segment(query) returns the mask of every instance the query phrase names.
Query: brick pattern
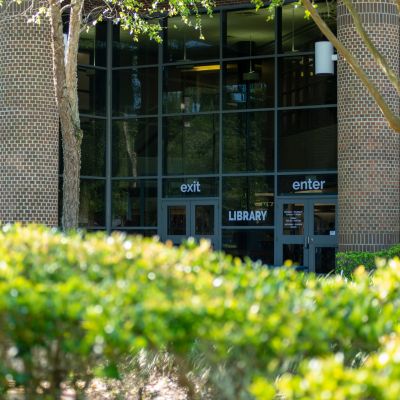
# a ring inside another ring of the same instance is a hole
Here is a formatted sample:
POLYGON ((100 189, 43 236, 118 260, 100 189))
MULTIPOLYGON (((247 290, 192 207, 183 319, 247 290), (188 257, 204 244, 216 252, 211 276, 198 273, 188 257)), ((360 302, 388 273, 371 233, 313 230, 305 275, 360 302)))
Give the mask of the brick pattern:
POLYGON ((49 40, 50 30, 48 24, 44 23, 39 27, 28 24, 25 17, 21 16, 22 7, 13 6, 0 14, 0 223, 20 221, 42 223, 57 227, 58 214, 58 117, 53 86, 52 53, 49 40))
MULTIPOLYGON (((400 241, 400 135, 391 130, 377 106, 360 81, 355 75, 346 62, 339 57, 338 66, 338 170, 339 192, 339 247, 340 251, 357 250, 375 251, 389 246, 400 241)), ((394 69, 399 73, 399 62, 400 32, 399 17, 394 0, 353 0, 361 17, 363 24, 377 48, 385 55, 394 69)), ((373 60, 355 30, 351 18, 341 0, 338 0, 337 19, 338 38, 354 54, 395 112, 399 113, 400 101, 398 94, 373 60)))

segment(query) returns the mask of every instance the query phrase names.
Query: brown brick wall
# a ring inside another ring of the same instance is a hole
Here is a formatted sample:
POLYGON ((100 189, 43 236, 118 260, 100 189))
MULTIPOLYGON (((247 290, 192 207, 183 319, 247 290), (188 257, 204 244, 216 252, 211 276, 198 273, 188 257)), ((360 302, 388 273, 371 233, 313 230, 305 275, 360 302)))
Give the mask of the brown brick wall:
POLYGON ((58 202, 58 117, 53 89, 52 54, 49 39, 50 31, 47 23, 43 23, 40 27, 28 25, 25 18, 20 16, 22 9, 12 6, 7 12, 1 11, 0 20, 0 222, 39 222, 53 226, 57 226, 58 202))
MULTIPOLYGON (((374 101, 362 84, 344 61, 339 58, 338 65, 338 159, 339 203, 339 249, 343 251, 352 250, 378 250, 400 241, 399 234, 400 213, 399 209, 400 197, 400 135, 391 130, 374 101)), ((394 0, 382 0, 378 2, 370 0, 352 0, 356 5, 366 29, 377 48, 385 55, 394 69, 399 73, 399 17, 394 0)), ((387 100, 394 111, 399 113, 399 96, 371 57, 355 31, 351 18, 341 0, 338 4, 338 37, 357 58, 387 100)))

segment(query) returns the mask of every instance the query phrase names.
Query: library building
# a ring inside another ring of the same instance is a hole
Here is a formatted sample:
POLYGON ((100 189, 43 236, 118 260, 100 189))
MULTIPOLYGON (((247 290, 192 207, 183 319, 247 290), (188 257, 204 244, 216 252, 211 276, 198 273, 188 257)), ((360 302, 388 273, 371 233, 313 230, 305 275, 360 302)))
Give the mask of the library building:
MULTIPOLYGON (((281 265, 290 259, 303 270, 326 274, 334 268, 336 251, 376 251, 400 242, 400 135, 390 128, 380 110, 359 79, 324 37, 311 19, 304 18, 304 9, 289 1, 269 20, 266 11, 237 0, 218 2, 212 18, 204 17, 202 23, 204 39, 199 39, 199 32, 184 24, 179 17, 154 21, 163 25, 163 41, 160 45, 146 38, 134 43, 127 32, 109 22, 102 23, 81 34, 78 74, 80 118, 83 131, 79 224, 88 231, 104 230, 159 237, 177 244, 190 237, 210 239, 213 248, 242 258, 247 257, 271 266, 281 265)), ((0 22, 0 221, 38 222, 57 227, 61 219, 62 159, 55 102, 49 30, 45 26, 36 28, 11 18, 0 22)), ((356 31, 350 14, 341 1, 318 1, 318 11, 328 25, 362 65, 393 111, 399 113, 400 102, 398 94, 373 60, 356 31)), ((353 0, 371 40, 399 74, 400 26, 396 0, 370 1, 353 0)))

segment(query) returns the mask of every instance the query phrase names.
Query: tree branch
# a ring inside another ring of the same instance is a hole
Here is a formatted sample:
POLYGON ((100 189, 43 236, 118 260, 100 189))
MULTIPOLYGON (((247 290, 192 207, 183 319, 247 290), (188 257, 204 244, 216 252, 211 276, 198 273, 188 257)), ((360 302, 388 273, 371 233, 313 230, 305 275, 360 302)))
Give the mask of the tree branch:
POLYGON ((305 8, 310 14, 312 18, 321 31, 334 46, 338 52, 348 63, 353 70, 363 83, 376 102, 381 111, 388 122, 391 128, 400 133, 400 118, 394 114, 374 84, 368 77, 355 58, 337 38, 320 16, 309 0, 300 0, 305 8))
MULTIPOLYGON (((370 52, 376 62, 382 70, 387 76, 400 95, 400 80, 393 69, 391 68, 386 59, 378 50, 372 42, 369 36, 362 25, 360 17, 358 13, 351 0, 343 0, 343 2, 349 11, 354 23, 357 32, 370 52)), ((400 8, 400 0, 398 0, 398 5, 400 8)))

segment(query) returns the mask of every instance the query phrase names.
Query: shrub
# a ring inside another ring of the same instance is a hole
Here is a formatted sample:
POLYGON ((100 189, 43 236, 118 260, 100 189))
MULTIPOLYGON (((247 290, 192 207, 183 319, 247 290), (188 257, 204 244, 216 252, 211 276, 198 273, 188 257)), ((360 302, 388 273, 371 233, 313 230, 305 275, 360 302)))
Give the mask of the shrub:
POLYGON ((357 267, 361 265, 368 271, 373 271, 376 267, 376 259, 382 259, 387 260, 396 257, 400 257, 400 243, 387 249, 377 252, 341 252, 337 253, 336 258, 336 272, 350 278, 357 267))
POLYGON ((312 359, 325 359, 341 353, 343 369, 354 368, 355 362, 380 349, 382 338, 399 330, 400 312, 400 266, 394 262, 388 267, 380 269, 371 277, 359 269, 351 283, 339 276, 322 278, 285 268, 270 269, 211 251, 206 241, 197 246, 191 241, 178 248, 159 243, 156 239, 146 239, 115 234, 108 236, 102 233, 82 235, 78 233, 63 234, 43 227, 4 226, 0 234, 0 386, 4 393, 11 384, 24 387, 28 399, 58 398, 61 384, 81 386, 95 376, 119 378, 122 360, 145 349, 150 352, 165 351, 174 356, 175 369, 194 398, 194 391, 185 377, 192 365, 190 355, 196 354, 195 360, 209 370, 209 383, 217 399, 234 399, 271 398, 280 389, 275 383, 276 377, 301 374, 300 363, 312 359))

